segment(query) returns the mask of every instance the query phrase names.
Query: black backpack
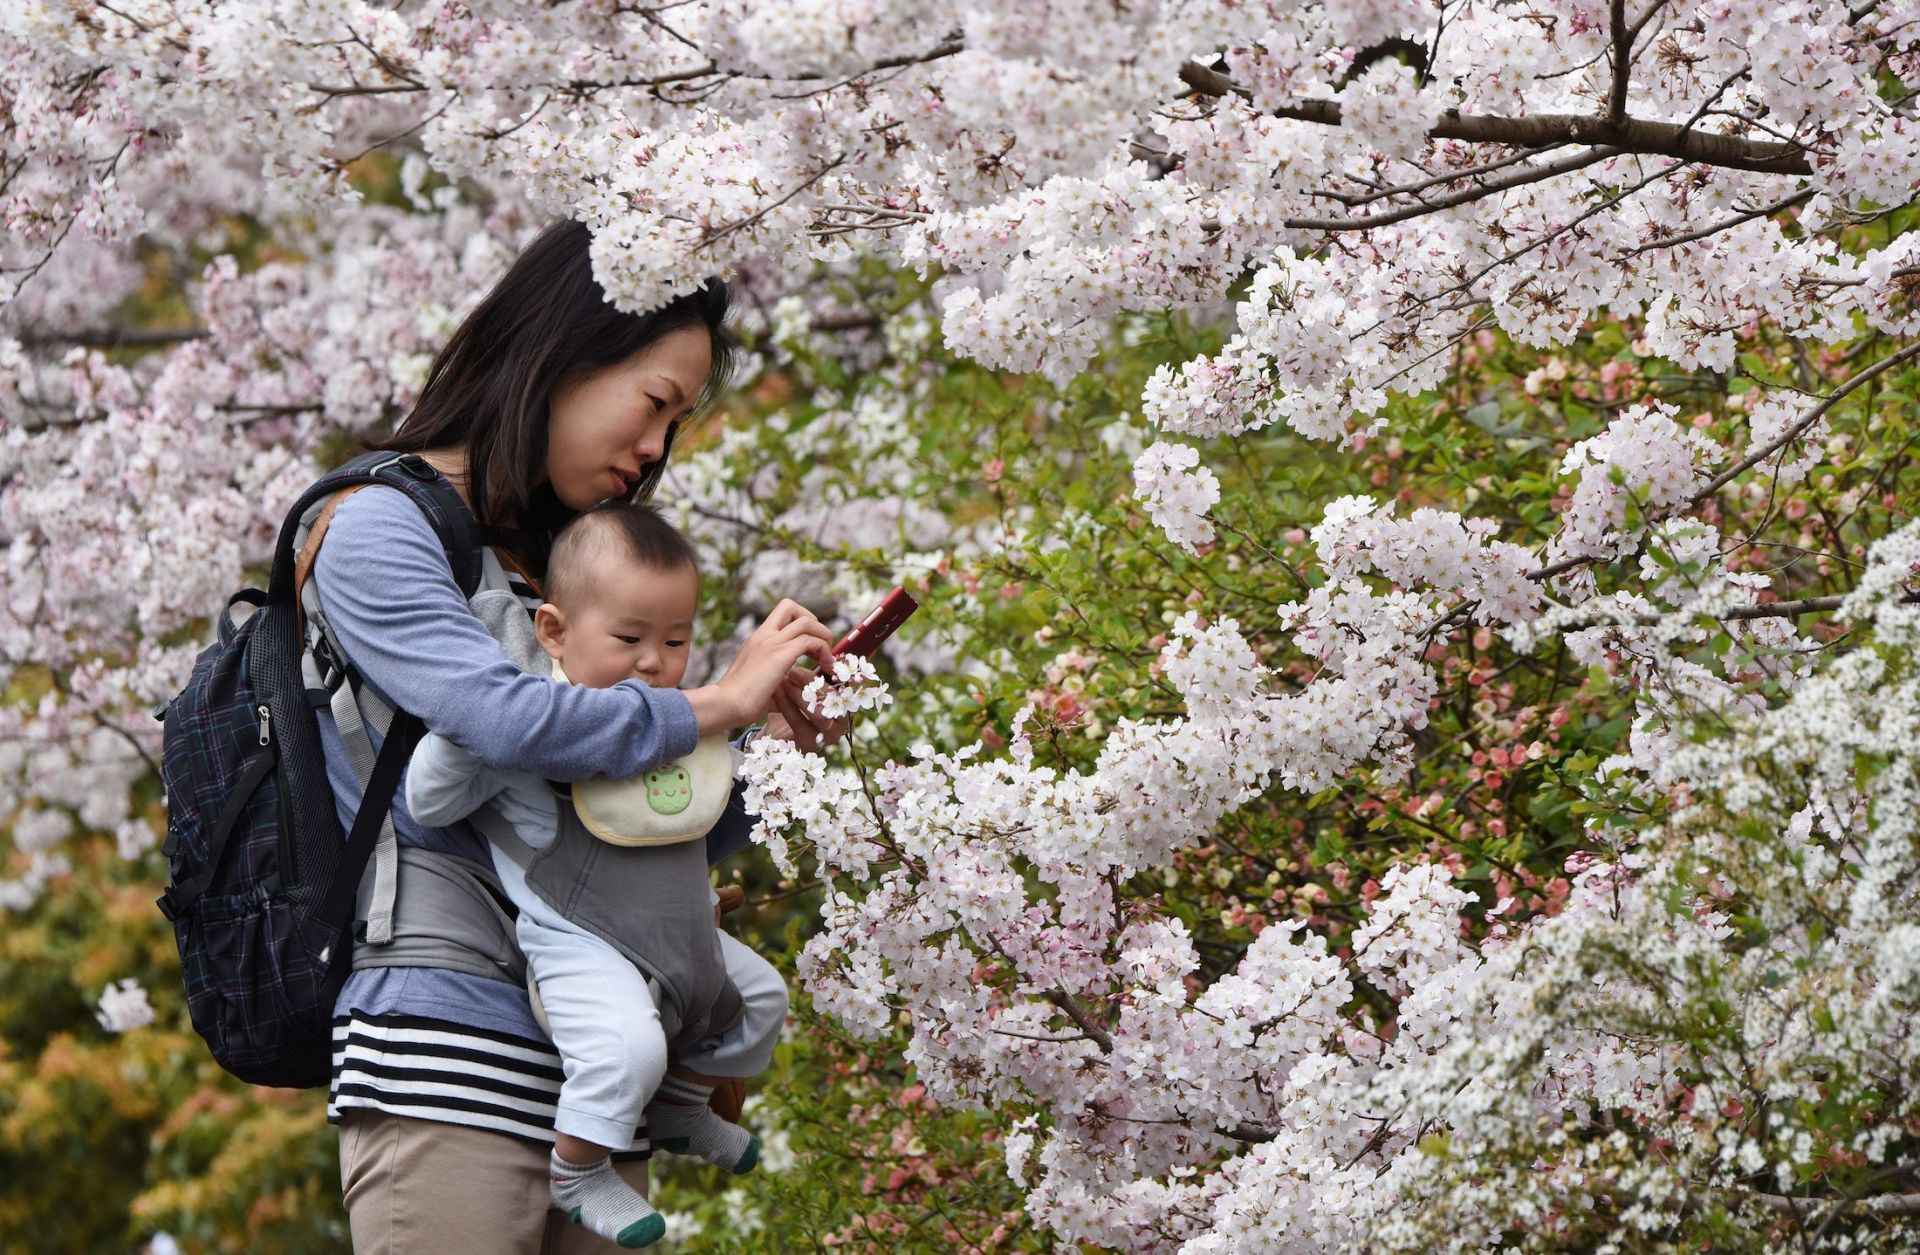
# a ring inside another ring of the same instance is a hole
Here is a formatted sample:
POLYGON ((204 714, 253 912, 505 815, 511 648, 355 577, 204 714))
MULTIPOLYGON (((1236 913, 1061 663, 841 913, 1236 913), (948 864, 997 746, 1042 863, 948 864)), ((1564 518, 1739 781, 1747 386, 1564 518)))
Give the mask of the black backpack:
MULTIPOLYGON (((191 1021, 220 1065, 244 1081, 270 1086, 317 1087, 329 1080, 334 1001, 349 972, 357 889, 411 750, 424 731, 417 716, 397 710, 373 767, 350 834, 343 834, 322 751, 315 709, 329 704, 330 689, 311 687, 314 668, 302 669, 307 643, 296 584, 296 545, 333 494, 358 485, 385 484, 406 492, 435 527, 464 596, 480 582, 482 553, 471 516, 457 495, 418 456, 378 452, 356 458, 314 483, 291 509, 278 535, 269 587, 237 591, 219 616, 218 639, 197 657, 189 682, 165 707, 161 773, 167 796, 169 886, 157 903, 174 927, 191 1021), (236 627, 232 611, 242 602, 255 608, 236 627)), ((334 686, 351 677, 331 659, 334 686)))

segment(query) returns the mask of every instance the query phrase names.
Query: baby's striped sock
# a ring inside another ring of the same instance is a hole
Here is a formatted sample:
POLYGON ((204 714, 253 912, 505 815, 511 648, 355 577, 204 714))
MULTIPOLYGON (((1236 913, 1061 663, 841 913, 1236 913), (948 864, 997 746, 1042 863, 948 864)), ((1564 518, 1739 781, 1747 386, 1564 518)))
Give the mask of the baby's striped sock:
POLYGON ((556 1151, 550 1157, 550 1195, 554 1206, 573 1220, 625 1249, 642 1248, 659 1240, 665 1234, 665 1221, 647 1200, 616 1173, 609 1157, 588 1165, 576 1165, 563 1160, 556 1151))
POLYGON ((662 1083, 645 1115, 650 1141, 661 1149, 700 1157, 737 1175, 750 1171, 759 1160, 759 1140, 748 1131, 717 1116, 708 1105, 713 1088, 670 1074, 662 1083))

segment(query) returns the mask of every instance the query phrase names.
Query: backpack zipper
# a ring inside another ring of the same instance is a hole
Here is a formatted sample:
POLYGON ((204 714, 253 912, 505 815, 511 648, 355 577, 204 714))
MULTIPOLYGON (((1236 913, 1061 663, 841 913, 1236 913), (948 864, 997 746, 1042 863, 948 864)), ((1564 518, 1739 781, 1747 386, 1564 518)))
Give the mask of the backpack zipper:
POLYGON ((259 717, 259 733, 258 744, 263 747, 270 744, 270 707, 264 704, 257 706, 259 717))

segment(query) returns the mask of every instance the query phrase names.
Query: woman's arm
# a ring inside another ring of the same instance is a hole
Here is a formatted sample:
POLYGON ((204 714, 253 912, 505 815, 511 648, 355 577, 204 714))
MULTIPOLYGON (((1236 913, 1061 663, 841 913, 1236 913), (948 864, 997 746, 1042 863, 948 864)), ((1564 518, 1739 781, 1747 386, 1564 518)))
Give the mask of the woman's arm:
POLYGON ((572 781, 594 775, 627 778, 691 752, 700 734, 692 703, 678 690, 649 688, 636 680, 597 690, 524 673, 505 657, 462 598, 433 529, 419 509, 399 491, 375 486, 356 493, 339 506, 315 567, 318 596, 328 625, 351 665, 390 704, 417 714, 427 726, 492 766, 525 770, 546 778, 572 781))

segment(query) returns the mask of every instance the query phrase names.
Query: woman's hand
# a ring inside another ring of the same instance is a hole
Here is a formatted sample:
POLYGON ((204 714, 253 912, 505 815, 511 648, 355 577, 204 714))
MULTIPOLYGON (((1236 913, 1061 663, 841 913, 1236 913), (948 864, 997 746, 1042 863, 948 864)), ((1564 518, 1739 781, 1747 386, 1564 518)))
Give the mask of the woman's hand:
POLYGON ((851 718, 828 720, 808 710, 801 698, 801 691, 814 677, 814 673, 797 668, 790 672, 787 681, 774 695, 774 712, 767 721, 764 734, 775 739, 791 741, 804 751, 815 752, 839 740, 850 731, 851 718))
POLYGON ((719 682, 687 692, 701 735, 755 722, 777 710, 776 696, 785 690, 800 658, 810 657, 819 662, 829 657, 833 640, 824 627, 809 611, 791 600, 783 600, 743 644, 719 682))

